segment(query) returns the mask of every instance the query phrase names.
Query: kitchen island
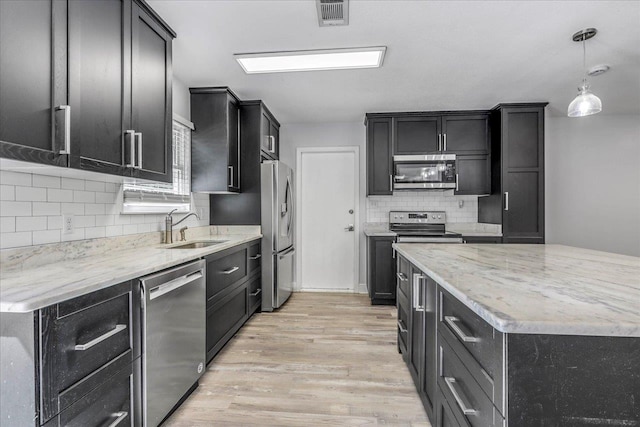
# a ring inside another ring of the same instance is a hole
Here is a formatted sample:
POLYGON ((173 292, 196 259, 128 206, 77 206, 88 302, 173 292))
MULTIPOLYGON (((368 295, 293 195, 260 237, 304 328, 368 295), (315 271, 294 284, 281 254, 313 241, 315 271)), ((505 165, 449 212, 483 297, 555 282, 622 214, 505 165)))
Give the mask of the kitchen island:
POLYGON ((427 410, 435 425, 508 426, 537 426, 640 425, 640 267, 640 258, 557 245, 452 245, 394 244, 398 257, 398 297, 399 345, 427 410))

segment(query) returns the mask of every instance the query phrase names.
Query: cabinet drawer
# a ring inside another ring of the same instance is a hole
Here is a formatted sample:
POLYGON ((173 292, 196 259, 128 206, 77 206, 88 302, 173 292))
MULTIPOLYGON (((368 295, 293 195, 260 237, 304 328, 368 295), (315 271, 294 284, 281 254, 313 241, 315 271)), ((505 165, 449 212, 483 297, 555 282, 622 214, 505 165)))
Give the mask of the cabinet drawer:
POLYGON ((491 397, 502 413, 504 413, 504 399, 503 395, 504 387, 504 334, 496 330, 454 297, 439 287, 440 310, 438 330, 450 343, 487 395, 491 397))
POLYGON ((230 286, 246 278, 248 273, 247 266, 248 259, 247 254, 247 248, 245 247, 239 250, 234 248, 230 251, 224 251, 206 258, 207 262, 206 269, 207 281, 207 301, 210 302, 218 296, 230 286))
POLYGON ((410 279, 410 264, 403 256, 398 256, 396 277, 399 294, 401 292, 404 296, 404 297, 408 299, 410 295, 409 283, 410 279))
POLYGON ((243 283, 218 301, 207 311, 206 334, 207 362, 211 360, 226 343, 238 330, 246 320, 248 316, 248 288, 247 283, 243 283))
POLYGON ((500 412, 495 408, 491 399, 487 396, 449 344, 439 334, 438 339, 438 354, 439 360, 438 385, 442 394, 449 404, 452 411, 458 414, 457 418, 461 425, 466 425, 474 427, 497 427, 503 425, 503 418, 500 412))
POLYGON ((130 281, 100 291, 43 309, 40 313, 41 318, 42 374, 42 419, 46 420, 64 409, 64 401, 61 397, 62 392, 100 368, 126 352, 129 363, 133 358, 133 324, 130 314, 132 310, 132 285, 130 281))
POLYGON ((130 362, 126 367, 114 375, 46 423, 43 427, 80 427, 116 425, 123 426, 133 425, 132 421, 133 417, 132 409, 133 383, 133 367, 130 362))
POLYGON ((258 243, 251 245, 248 249, 248 270, 249 274, 252 274, 259 270, 261 266, 261 260, 262 256, 261 251, 261 243, 259 240, 258 243))
POLYGON ((253 314, 261 305, 262 301, 262 291, 261 276, 258 276, 249 282, 248 287, 248 297, 249 301, 248 305, 249 309, 249 315, 253 314))

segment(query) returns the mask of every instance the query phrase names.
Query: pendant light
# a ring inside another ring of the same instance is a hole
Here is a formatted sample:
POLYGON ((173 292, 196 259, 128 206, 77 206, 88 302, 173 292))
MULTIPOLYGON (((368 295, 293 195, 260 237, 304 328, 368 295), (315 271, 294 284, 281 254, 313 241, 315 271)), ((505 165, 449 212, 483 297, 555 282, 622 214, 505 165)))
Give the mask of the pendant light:
POLYGON ((573 42, 582 42, 583 48, 583 61, 584 75, 582 84, 578 89, 578 94, 574 100, 568 105, 568 117, 581 117, 599 113, 602 109, 602 103, 600 99, 590 91, 590 87, 587 81, 586 56, 586 50, 585 41, 597 35, 597 31, 594 27, 576 32, 572 37, 573 42))

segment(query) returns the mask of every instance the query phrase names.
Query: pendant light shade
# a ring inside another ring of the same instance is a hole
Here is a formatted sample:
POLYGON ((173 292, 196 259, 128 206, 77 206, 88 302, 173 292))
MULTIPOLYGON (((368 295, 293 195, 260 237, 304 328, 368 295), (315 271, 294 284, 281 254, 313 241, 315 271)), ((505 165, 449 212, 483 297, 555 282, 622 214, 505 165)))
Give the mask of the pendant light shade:
POLYGON ((567 113, 569 117, 582 117, 596 114, 602 111, 602 102, 597 96, 590 91, 590 87, 587 82, 586 57, 586 50, 585 41, 593 37, 597 34, 597 30, 594 28, 587 28, 589 29, 581 30, 573 35, 572 40, 576 42, 582 42, 583 46, 583 65, 585 72, 582 84, 578 89, 578 94, 574 100, 569 104, 567 113))
POLYGON ((568 105, 568 117, 581 117, 599 113, 602 109, 602 103, 600 99, 589 90, 589 86, 585 84, 579 88, 579 92, 575 99, 568 105))

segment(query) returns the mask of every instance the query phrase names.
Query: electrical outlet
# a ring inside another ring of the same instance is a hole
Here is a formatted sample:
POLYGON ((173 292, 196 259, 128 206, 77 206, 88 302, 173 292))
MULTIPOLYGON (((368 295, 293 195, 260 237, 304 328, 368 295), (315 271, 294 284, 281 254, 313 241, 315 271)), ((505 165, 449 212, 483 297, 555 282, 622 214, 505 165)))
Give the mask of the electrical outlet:
POLYGON ((458 203, 459 208, 463 208, 464 204, 464 200, 459 200, 458 203))
POLYGON ((69 234, 73 233, 74 229, 74 215, 72 214, 64 214, 63 217, 63 234, 69 234))

